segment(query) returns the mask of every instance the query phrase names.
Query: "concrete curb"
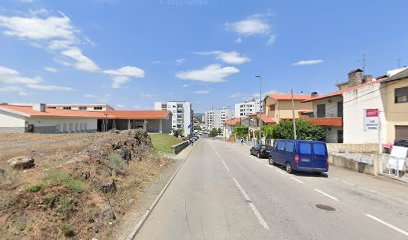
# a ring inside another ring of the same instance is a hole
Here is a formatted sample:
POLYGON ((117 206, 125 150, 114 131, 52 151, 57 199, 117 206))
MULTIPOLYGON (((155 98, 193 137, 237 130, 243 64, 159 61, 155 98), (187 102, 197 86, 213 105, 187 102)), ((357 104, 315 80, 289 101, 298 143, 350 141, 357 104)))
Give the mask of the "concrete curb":
POLYGON ((142 227, 153 210, 173 180, 176 176, 179 171, 184 164, 187 159, 191 154, 194 151, 195 147, 187 156, 182 162, 175 172, 166 184, 162 190, 156 198, 151 205, 146 211, 142 218, 138 223, 136 226, 136 227, 132 232, 127 239, 131 240, 135 239, 135 238, 142 227))

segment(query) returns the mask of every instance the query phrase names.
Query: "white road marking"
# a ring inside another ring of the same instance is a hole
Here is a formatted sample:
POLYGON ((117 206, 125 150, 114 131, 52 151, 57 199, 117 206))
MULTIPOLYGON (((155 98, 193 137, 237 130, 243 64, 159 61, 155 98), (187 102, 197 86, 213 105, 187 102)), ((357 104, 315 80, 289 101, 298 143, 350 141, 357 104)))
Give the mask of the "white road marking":
POLYGON ((287 174, 281 170, 277 169, 274 170, 282 174, 283 175, 287 174))
POLYGON ((292 179, 302 184, 304 183, 300 180, 294 177, 291 177, 291 179, 292 179))
POLYGON ((224 166, 228 173, 229 171, 230 173, 230 170, 228 166, 226 164, 222 158, 220 158, 220 159, 224 166))
POLYGON ((314 190, 332 199, 336 201, 340 201, 338 199, 320 190, 315 188, 314 190))
POLYGON ((382 220, 376 217, 369 214, 364 214, 368 217, 388 227, 406 236, 408 236, 408 232, 405 231, 397 227, 382 220))
POLYGON ((245 191, 241 186, 238 181, 237 181, 235 177, 233 177, 233 180, 236 185, 244 197, 248 202, 248 204, 254 213, 257 218, 259 222, 264 228, 268 230, 270 229, 268 225, 260 213, 252 202, 251 200, 245 191))

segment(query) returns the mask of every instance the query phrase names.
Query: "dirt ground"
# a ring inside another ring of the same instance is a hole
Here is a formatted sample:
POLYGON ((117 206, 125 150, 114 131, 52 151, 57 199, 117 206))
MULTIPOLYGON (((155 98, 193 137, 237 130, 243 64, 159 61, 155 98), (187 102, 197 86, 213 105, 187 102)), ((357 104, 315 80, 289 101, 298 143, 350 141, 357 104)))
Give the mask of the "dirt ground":
POLYGON ((139 199, 143 194, 145 188, 171 166, 171 162, 153 151, 149 135, 138 132, 129 133, 96 133, 45 135, 37 134, 0 134, 0 239, 111 239, 113 229, 120 228, 121 220, 125 218, 127 211, 136 207, 139 199), (19 156, 29 156, 34 154, 35 166, 29 169, 19 170, 10 167, 6 160, 19 156))

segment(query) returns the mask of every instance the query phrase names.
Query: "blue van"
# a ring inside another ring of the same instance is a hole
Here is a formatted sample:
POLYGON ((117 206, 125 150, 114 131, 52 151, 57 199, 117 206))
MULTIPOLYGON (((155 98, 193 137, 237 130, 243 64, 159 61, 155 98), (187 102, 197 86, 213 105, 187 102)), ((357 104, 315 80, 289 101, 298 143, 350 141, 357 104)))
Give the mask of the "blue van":
POLYGON ((285 166, 287 172, 292 173, 293 171, 316 172, 328 172, 328 153, 326 143, 321 141, 295 140, 275 140, 273 148, 270 153, 269 162, 272 165, 276 165, 276 164, 285 166))

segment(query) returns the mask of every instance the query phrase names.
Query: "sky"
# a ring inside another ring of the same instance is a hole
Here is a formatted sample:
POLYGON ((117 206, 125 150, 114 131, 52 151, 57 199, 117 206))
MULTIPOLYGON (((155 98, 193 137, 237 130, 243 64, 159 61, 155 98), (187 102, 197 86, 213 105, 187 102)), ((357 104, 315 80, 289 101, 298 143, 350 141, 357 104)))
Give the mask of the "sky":
POLYGON ((262 92, 290 92, 291 88, 296 93, 325 93, 337 90, 335 84, 347 80, 347 73, 354 69, 363 67, 363 54, 365 57, 366 73, 375 76, 384 75, 387 70, 408 65, 408 20, 406 16, 407 0, 372 1, 282 0, 233 1, 221 0, 53 0, 0 0, 0 102, 19 103, 106 103, 117 109, 153 109, 154 101, 191 100, 195 112, 230 106, 252 97, 259 97, 260 79, 262 83, 262 92))

